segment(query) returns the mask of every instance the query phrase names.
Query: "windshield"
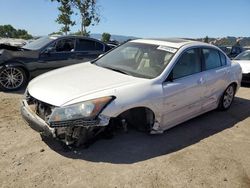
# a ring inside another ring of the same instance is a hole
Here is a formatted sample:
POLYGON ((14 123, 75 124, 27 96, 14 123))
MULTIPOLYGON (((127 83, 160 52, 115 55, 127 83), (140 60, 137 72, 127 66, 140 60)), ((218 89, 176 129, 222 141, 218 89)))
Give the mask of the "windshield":
POLYGON ((235 60, 250 60, 250 51, 247 51, 243 52, 236 57, 235 60))
POLYGON ((163 46, 148 44, 132 42, 128 42, 118 47, 96 61, 95 64, 102 67, 108 68, 112 70, 124 73, 132 76, 144 78, 148 78, 150 79, 159 76, 168 64, 172 58, 177 49, 171 47, 163 46))
POLYGON ((51 38, 52 37, 42 37, 38 39, 23 46, 22 48, 32 50, 38 50, 42 48, 55 39, 51 38))

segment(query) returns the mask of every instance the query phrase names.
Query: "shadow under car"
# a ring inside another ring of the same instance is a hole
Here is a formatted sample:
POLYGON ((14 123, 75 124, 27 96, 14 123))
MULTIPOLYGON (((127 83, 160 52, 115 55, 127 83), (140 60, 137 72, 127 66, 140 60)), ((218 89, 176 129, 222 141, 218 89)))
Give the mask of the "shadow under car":
POLYGON ((250 115, 250 100, 237 97, 236 96, 234 102, 229 110, 223 112, 215 110, 202 115, 179 125, 166 131, 162 134, 158 135, 150 135, 132 130, 126 133, 115 135, 113 139, 99 139, 87 149, 83 148, 79 148, 67 151, 63 149, 60 143, 50 139, 46 139, 44 140, 50 148, 62 155, 69 158, 85 160, 95 162, 104 162, 118 164, 129 164, 168 154, 177 151, 194 144, 204 139, 234 126, 239 122, 249 117, 250 115))

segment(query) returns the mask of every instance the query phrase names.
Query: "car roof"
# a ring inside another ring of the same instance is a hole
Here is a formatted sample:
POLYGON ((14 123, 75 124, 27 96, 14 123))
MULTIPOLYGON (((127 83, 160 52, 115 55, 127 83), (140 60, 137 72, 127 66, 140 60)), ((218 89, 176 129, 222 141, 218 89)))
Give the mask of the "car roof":
POLYGON ((85 39, 97 41, 102 43, 103 42, 99 40, 94 38, 84 36, 74 35, 51 35, 47 37, 50 37, 48 38, 55 39, 70 38, 72 37, 77 38, 85 39))
POLYGON ((196 41, 180 38, 157 38, 151 39, 152 38, 148 39, 138 39, 130 41, 131 42, 135 42, 148 44, 161 45, 167 46, 175 48, 179 48, 185 45, 190 44, 203 45, 212 46, 210 45, 202 42, 196 41))

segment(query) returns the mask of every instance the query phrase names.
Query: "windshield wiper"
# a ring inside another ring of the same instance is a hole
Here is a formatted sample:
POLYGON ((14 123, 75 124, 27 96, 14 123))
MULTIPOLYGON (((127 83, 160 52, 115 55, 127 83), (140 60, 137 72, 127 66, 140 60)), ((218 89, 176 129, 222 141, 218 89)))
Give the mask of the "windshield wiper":
POLYGON ((118 69, 118 68, 109 67, 105 66, 101 66, 101 67, 111 70, 124 74, 128 75, 132 75, 126 71, 118 69))

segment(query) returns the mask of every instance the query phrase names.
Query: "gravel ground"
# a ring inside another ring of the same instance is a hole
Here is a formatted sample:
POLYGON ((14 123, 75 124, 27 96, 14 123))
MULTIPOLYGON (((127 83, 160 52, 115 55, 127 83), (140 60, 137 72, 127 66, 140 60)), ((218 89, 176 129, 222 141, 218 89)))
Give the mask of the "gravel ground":
POLYGON ((19 111, 22 94, 15 94, 0 92, 0 162, 0 187, 98 187, 141 187, 145 188, 158 187, 233 187, 250 188, 250 86, 241 87, 230 110, 225 112, 213 111, 191 120, 167 131, 161 135, 147 135, 138 132, 120 133, 110 140, 99 140, 87 149, 79 149, 75 151, 66 151, 56 142, 49 140, 43 141, 39 135, 26 125, 22 119, 19 111))

